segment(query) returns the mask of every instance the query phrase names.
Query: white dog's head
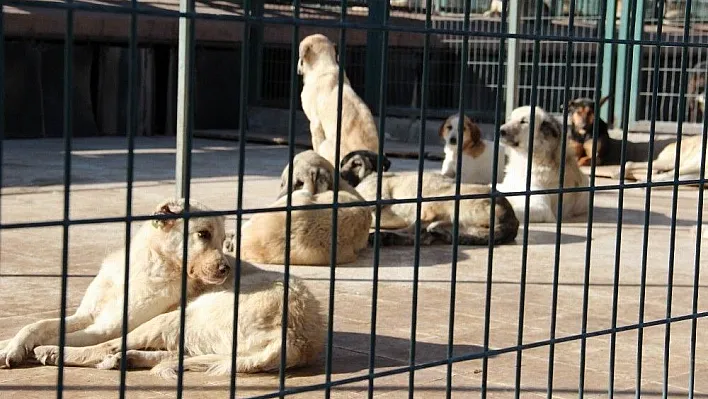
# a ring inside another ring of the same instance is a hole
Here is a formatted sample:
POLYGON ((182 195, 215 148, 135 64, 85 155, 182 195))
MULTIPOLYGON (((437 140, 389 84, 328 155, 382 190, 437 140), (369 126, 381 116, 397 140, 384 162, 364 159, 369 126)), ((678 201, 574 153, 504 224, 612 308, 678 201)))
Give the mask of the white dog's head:
MULTIPOLYGON (((293 159, 293 176, 292 191, 304 190, 313 195, 321 193, 326 191, 333 190, 334 180, 334 169, 331 163, 313 150, 307 150, 296 155, 293 159)), ((279 199, 287 195, 288 191, 289 165, 286 165, 281 175, 281 190, 278 196, 279 199)))
POLYGON ((321 66, 337 66, 337 57, 334 43, 330 41, 327 37, 321 34, 314 34, 304 38, 300 43, 299 48, 299 57, 297 69, 298 74, 305 75, 309 72, 314 70, 321 66))
MULTIPOLYGON (((209 285, 218 285, 226 281, 230 271, 230 266, 222 250, 225 237, 224 216, 208 216, 206 217, 190 217, 188 223, 187 264, 189 277, 209 285)), ((184 211, 185 200, 181 199, 168 199, 158 205, 154 215, 168 215, 176 218, 155 220, 143 227, 149 231, 150 248, 158 253, 163 259, 163 264, 166 262, 181 271, 183 258, 184 226, 184 219, 179 217, 184 211)), ((210 211, 207 207, 195 201, 190 201, 190 212, 210 211)))
MULTIPOLYGON (((530 135, 530 126, 532 115, 531 107, 527 106, 523 106, 513 110, 507 122, 500 127, 501 143, 511 150, 527 154, 530 145, 529 141, 530 135)), ((551 152, 559 147, 562 131, 562 125, 552 116, 539 107, 535 107, 534 117, 534 126, 533 149, 533 154, 542 154, 551 152)))

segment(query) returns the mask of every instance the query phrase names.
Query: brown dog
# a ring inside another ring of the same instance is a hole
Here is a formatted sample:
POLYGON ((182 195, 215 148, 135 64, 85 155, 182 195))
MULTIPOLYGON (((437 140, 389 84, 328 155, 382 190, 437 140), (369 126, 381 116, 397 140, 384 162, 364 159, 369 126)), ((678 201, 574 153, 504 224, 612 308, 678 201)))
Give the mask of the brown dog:
MULTIPOLYGON (((576 156, 578 166, 586 166, 591 164, 592 157, 593 137, 596 122, 598 125, 598 132, 595 157, 597 165, 602 165, 606 159, 610 141, 608 130, 608 126, 595 112, 594 100, 588 98, 578 98, 573 100, 568 104, 569 124, 570 130, 568 134, 568 147, 573 151, 576 156)), ((598 109, 609 99, 609 95, 600 100, 598 109)))
MULTIPOLYGON (((303 75, 304 84, 301 94, 301 101, 303 109, 310 122, 313 149, 335 166, 335 159, 338 114, 339 68, 334 44, 325 35, 315 34, 301 40, 299 50, 298 73, 303 75)), ((378 132, 372 115, 368 107, 351 87, 349 80, 345 75, 343 79, 341 119, 340 159, 352 151, 364 149, 378 151, 378 132)))
MULTIPOLYGON (((462 140, 461 183, 488 184, 493 181, 494 143, 483 139, 479 127, 466 116, 464 117, 462 134, 458 131, 459 115, 455 114, 447 118, 441 125, 439 129, 439 135, 445 142, 444 151, 446 155, 442 165, 441 174, 450 177, 454 177, 456 173, 458 141, 462 140)), ((504 147, 500 145, 498 158, 496 181, 503 180, 505 158, 504 147)))

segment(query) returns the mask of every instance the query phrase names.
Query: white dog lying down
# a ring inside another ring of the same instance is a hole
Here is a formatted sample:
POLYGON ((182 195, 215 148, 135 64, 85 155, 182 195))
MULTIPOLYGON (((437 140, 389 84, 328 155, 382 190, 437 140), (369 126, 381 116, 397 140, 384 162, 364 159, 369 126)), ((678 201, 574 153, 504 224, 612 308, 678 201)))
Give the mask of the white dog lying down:
MULTIPOLYGON (((128 329, 132 330, 158 315, 178 307, 181 297, 181 286, 183 243, 183 218, 159 220, 145 223, 131 240, 128 317, 128 329)), ((98 274, 90 284, 75 314, 65 319, 66 333, 66 346, 94 345, 120 336, 122 327, 125 259, 125 250, 121 249, 109 255, 104 261, 98 274)), ((222 284, 228 276, 229 264, 222 251, 222 245, 225 235, 223 217, 196 217, 189 220, 188 265, 188 297, 194 297, 212 285, 222 284)), ((21 363, 37 345, 57 345, 60 319, 54 318, 39 321, 24 327, 12 339, 0 342, 0 364, 8 367, 21 363)), ((159 205, 155 214, 176 215, 183 212, 184 200, 166 200, 159 205)), ((206 207, 191 200, 190 211, 207 211, 206 207)))
MULTIPOLYGON (((284 286, 283 274, 261 270, 242 261, 238 315, 236 372, 248 373, 274 371, 279 368, 282 342, 281 336, 284 286)), ((186 309, 184 370, 203 371, 216 375, 229 375, 231 371, 234 297, 234 273, 230 273, 226 282, 190 302, 186 309)), ((286 368, 308 365, 318 358, 324 345, 326 326, 318 301, 300 280, 291 277, 289 284, 286 368)), ((129 368, 152 368, 152 372, 164 378, 176 378, 178 365, 177 358, 179 339, 180 310, 158 316, 137 328, 127 336, 127 363, 129 368)), ((71 366, 95 366, 105 369, 118 367, 120 363, 121 338, 118 338, 101 344, 84 348, 65 347, 65 364, 71 366)), ((56 364, 59 348, 55 346, 41 346, 34 349, 35 357, 45 365, 56 364)), ((228 255, 229 262, 233 265, 236 259, 228 255)))
MULTIPOLYGON (((536 107, 531 168, 530 190, 558 189, 560 185, 560 165, 565 164, 564 188, 588 187, 588 179, 579 169, 575 155, 572 151, 567 151, 565 159, 561 159, 562 126, 552 115, 548 114, 540 107, 536 107)), ((500 127, 501 140, 507 149, 508 159, 504 181, 498 187, 500 192, 526 192, 527 166, 530 134, 529 129, 532 110, 528 105, 514 109, 508 121, 500 127)), ((556 222, 558 194, 532 194, 529 199, 529 222, 556 222)), ((588 205, 588 192, 564 192, 562 219, 586 214, 588 205)), ((518 219, 523 221, 526 196, 507 196, 518 219)))
MULTIPOLYGON (((700 171, 702 160, 702 135, 691 136, 683 137, 680 149, 679 180, 696 180, 700 178, 700 171)), ((674 177, 676 142, 674 142, 665 147, 659 154, 653 164, 653 172, 652 181, 673 181, 674 177)), ((648 166, 648 162, 625 162, 625 177, 629 179, 640 180, 637 173, 646 173, 648 166)), ((708 157, 706 157, 705 163, 705 167, 708 172, 708 157)), ((612 177, 619 178, 619 171, 612 177)))

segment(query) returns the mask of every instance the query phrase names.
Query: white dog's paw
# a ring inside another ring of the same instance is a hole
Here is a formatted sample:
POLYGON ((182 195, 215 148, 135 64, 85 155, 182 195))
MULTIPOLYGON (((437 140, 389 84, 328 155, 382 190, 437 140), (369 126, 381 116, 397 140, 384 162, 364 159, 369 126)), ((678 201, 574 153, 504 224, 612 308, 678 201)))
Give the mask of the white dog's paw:
POLYGON ((59 346, 39 346, 34 349, 34 353, 35 359, 44 365, 57 365, 59 356, 59 346))
POLYGON ((235 253, 236 248, 235 243, 235 234, 233 233, 227 233, 224 241, 222 250, 226 253, 235 253))
POLYGON ((25 360, 27 356, 27 352, 24 347, 19 345, 9 344, 5 349, 0 351, 0 367, 5 368, 10 368, 14 365, 17 365, 21 363, 25 360))
POLYGON ((105 358, 99 363, 94 366, 98 369, 103 370, 109 370, 116 369, 120 367, 121 358, 121 352, 111 355, 109 355, 105 358))
POLYGON ((164 379, 171 380, 177 380, 177 365, 173 361, 168 361, 159 364, 151 369, 150 373, 164 379))

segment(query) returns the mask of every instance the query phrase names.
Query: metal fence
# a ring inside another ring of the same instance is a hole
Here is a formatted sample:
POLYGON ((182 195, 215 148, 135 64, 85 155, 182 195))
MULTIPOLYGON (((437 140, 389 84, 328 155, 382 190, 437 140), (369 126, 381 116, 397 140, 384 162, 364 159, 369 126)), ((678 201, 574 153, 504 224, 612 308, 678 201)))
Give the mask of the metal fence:
MULTIPOLYGON (((532 190, 531 174, 527 170, 526 190, 499 193, 496 182, 491 183, 491 194, 462 196, 460 174, 455 179, 455 196, 422 198, 426 140, 419 140, 417 197, 409 200, 381 200, 382 163, 378 162, 377 201, 340 203, 338 199, 339 179, 334 179, 334 203, 320 206, 292 206, 292 193, 284 208, 244 208, 244 177, 248 128, 246 118, 240 118, 237 202, 231 211, 187 212, 180 216, 186 224, 192 217, 217 215, 236 216, 236 254, 240 254, 241 225, 245 216, 264 212, 287 211, 284 229, 289 238, 293 210, 330 208, 335 212, 346 207, 371 206, 377 216, 373 242, 369 367, 365 374, 338 380, 333 374, 333 334, 335 330, 336 245, 332 249, 328 293, 324 311, 328 321, 322 383, 293 387, 287 379, 284 348, 278 373, 279 389, 258 398, 283 397, 297 394, 331 397, 335 388, 362 381, 368 382, 367 397, 376 395, 376 382, 389 376, 406 375, 409 377, 403 389, 410 398, 416 393, 415 373, 440 366, 445 368, 445 396, 450 397, 455 389, 453 365, 480 359, 479 395, 484 398, 496 392, 489 391, 489 363, 494 356, 514 354, 514 378, 505 385, 502 393, 510 397, 526 397, 521 382, 525 355, 537 348, 547 349, 547 383, 542 392, 531 393, 554 397, 556 359, 563 344, 574 343, 580 347, 577 391, 569 393, 583 398, 592 394, 585 391, 587 341, 600 337, 607 339, 611 356, 603 367, 607 374, 607 395, 613 398, 619 366, 617 363, 618 334, 637 331, 635 389, 629 394, 646 398, 642 379, 643 332, 652 326, 665 326, 661 395, 670 396, 669 365, 671 326, 681 322, 691 322, 687 341, 688 369, 683 372, 688 383, 684 392, 689 397, 698 397, 701 371, 695 364, 703 344, 698 323, 708 316, 705 306, 699 303, 701 260, 703 190, 697 194, 690 311, 676 315, 672 310, 679 186, 704 184, 708 122, 704 124, 699 178, 679 181, 677 152, 673 182, 651 182, 651 160, 648 183, 627 183, 622 176, 616 184, 596 185, 597 160, 593 156, 588 187, 562 188, 565 179, 563 162, 559 171, 560 187, 548 190, 532 190), (481 323, 474 325, 481 337, 481 351, 455 354, 460 200, 488 198, 491 202, 490 231, 495 230, 495 204, 501 197, 526 197, 523 231, 521 234, 521 273, 516 282, 519 284, 517 345, 491 347, 492 291, 500 289, 494 281, 495 247, 490 240, 484 269, 484 311, 481 323), (376 367, 380 257, 383 252, 379 221, 384 206, 406 202, 416 204, 415 259, 412 265, 409 363, 381 371, 376 367), (446 356, 423 362, 416 360, 418 293, 420 270, 422 205, 441 200, 455 200, 448 317, 439 324, 447 337, 446 356), (526 317, 527 269, 534 260, 529 258, 529 202, 535 195, 560 194, 558 208, 552 210, 558 218, 552 233, 551 308, 544 309, 550 322, 549 336, 541 339, 526 339, 526 317), (579 333, 558 332, 563 214, 563 195, 571 192, 589 192, 579 333), (609 283, 612 307, 605 309, 607 325, 601 329, 588 326, 591 290, 591 256, 596 196, 617 194, 617 218, 609 221, 617 226, 613 259, 605 259, 601 266, 615 269, 609 283), (665 318, 645 319, 647 264, 650 256, 651 193, 657 187, 671 187, 665 318), (640 276, 638 299, 639 313, 635 322, 618 318, 623 223, 625 192, 645 189, 645 208, 638 223, 644 234, 641 253, 632 254, 640 276)), ((296 71, 302 27, 341 29, 337 48, 349 50, 339 53, 339 101, 340 112, 344 69, 362 67, 361 50, 347 48, 346 30, 363 29, 376 36, 374 49, 380 56, 378 90, 379 161, 386 150, 383 134, 390 100, 406 106, 405 94, 399 97, 395 87, 410 83, 409 78, 389 71, 387 68, 394 57, 421 57, 418 109, 423 131, 435 89, 443 93, 453 87, 434 87, 431 35, 444 35, 457 42, 459 69, 472 68, 480 83, 473 83, 470 74, 459 73, 454 83, 457 98, 444 100, 461 114, 472 100, 476 88, 491 87, 486 110, 494 112, 494 161, 492 175, 495 175, 505 102, 500 89, 509 80, 504 61, 516 57, 509 54, 511 40, 519 50, 518 63, 509 66, 519 70, 518 103, 551 108, 580 95, 592 96, 599 103, 607 74, 623 75, 620 81, 628 92, 634 90, 632 74, 644 60, 634 56, 640 47, 651 49, 650 65, 644 71, 652 85, 641 90, 652 90, 641 105, 651 120, 652 143, 659 108, 664 106, 659 95, 662 70, 671 70, 678 80, 678 109, 675 117, 681 122, 688 103, 686 93, 691 74, 688 52, 705 46, 688 40, 687 27, 680 40, 658 36, 666 42, 633 37, 638 32, 630 29, 627 37, 609 38, 604 23, 609 8, 605 2, 592 18, 598 23, 589 30, 572 13, 580 5, 570 2, 567 26, 556 27, 539 14, 530 17, 533 21, 511 34, 509 23, 497 23, 495 29, 478 31, 469 16, 475 7, 467 1, 462 6, 463 20, 454 25, 435 25, 432 18, 433 2, 416 3, 425 13, 424 27, 393 26, 389 23, 389 9, 384 1, 378 10, 380 23, 352 23, 347 19, 348 4, 344 1, 339 6, 340 17, 332 20, 309 20, 300 18, 300 0, 293 2, 293 15, 287 17, 253 17, 251 0, 243 0, 243 15, 220 17, 241 25, 243 43, 251 43, 252 28, 271 22, 293 27, 290 47, 265 50, 269 56, 280 61, 264 64, 264 70, 253 70, 253 51, 239 51, 240 115, 248 115, 250 80, 256 74, 288 71, 288 80, 262 80, 263 92, 281 90, 286 81, 288 90, 274 94, 272 100, 287 94, 289 100, 288 156, 282 163, 290 162, 288 191, 292 191, 292 161, 295 151, 295 115, 298 110, 299 89, 296 71), (411 30, 425 37, 421 53, 412 55, 406 50, 388 51, 388 39, 391 32, 411 30), (617 71, 607 71, 605 59, 612 44, 626 55, 617 71), (681 65, 664 61, 657 55, 676 49, 681 65)), ((0 6, 29 5, 34 7, 52 7, 65 13, 63 131, 64 131, 63 214, 52 221, 1 223, 0 230, 60 227, 63 230, 59 348, 56 394, 59 399, 65 395, 63 358, 66 328, 70 230, 71 226, 118 222, 125 223, 125 241, 130 244, 132 223, 156 219, 149 215, 132 214, 135 137, 138 105, 136 82, 138 75, 137 19, 147 13, 180 19, 177 125, 176 191, 189 203, 194 126, 195 20, 213 18, 195 11, 195 1, 182 0, 179 11, 138 9, 138 0, 132 0, 128 6, 88 5, 68 0, 67 2, 43 2, 38 0, 2 0, 0 6), (101 13, 121 12, 130 16, 127 135, 126 217, 72 218, 72 179, 73 124, 72 113, 75 14, 78 9, 101 13)), ((127 397, 126 338, 128 301, 124 301, 119 396, 127 397)), ((179 369, 183 368, 187 272, 183 263, 180 326, 179 369)), ((287 304, 288 286, 292 268, 289 261, 290 240, 286 240, 283 301, 287 304)), ((625 128, 630 117, 628 97, 615 104, 625 111, 621 113, 625 128)), ((230 398, 239 393, 236 373, 230 374, 230 398)), ((184 397, 184 377, 181 371, 177 375, 177 398, 184 397)), ((362 72, 351 74, 354 88, 362 88, 362 72)), ((288 306, 283 307, 282 340, 286 337, 288 306)), ((623 131, 621 162, 626 159, 627 129, 623 131)), ((331 242, 336 242, 338 217, 333 217, 331 242)), ((458 142, 457 170, 462 166, 462 139, 458 142)), ((509 10, 506 1, 499 21, 507 21, 509 10)), ((638 17, 631 12, 625 14, 632 28, 638 17)), ((129 256, 125 254, 126 280, 129 281, 129 256)), ((678 149, 683 138, 680 122, 677 131, 678 149)), ((561 157, 564 160, 566 137, 562 136, 561 157)), ((341 114, 338 116, 338 142, 341 140, 341 114)), ((564 129, 567 127, 567 108, 562 112, 564 129)), ((531 117, 531 133, 540 122, 531 117)), ((237 349, 236 331, 233 338, 233 357, 237 349)), ((649 147, 650 160, 655 156, 653 144, 649 147)), ((663 13, 658 16, 658 27, 662 29, 663 13)), ((4 79, 0 79, 0 94, 4 92, 4 79)), ((240 276, 241 262, 237 262, 236 276, 240 276)), ((0 126, 4 126, 4 113, 0 113, 0 126)), ((335 162, 335 174, 339 175, 339 162, 335 162)), ((187 245, 183 248, 183 259, 187 259, 187 245)), ((537 12, 545 6, 540 3, 535 4, 537 12)), ((130 286, 125 283, 125 298, 130 286)), ((233 305, 238 310, 238 295, 233 305)), ((239 292, 238 277, 234 289, 239 292)), ((0 18, 0 32, 5 32, 0 18)))

